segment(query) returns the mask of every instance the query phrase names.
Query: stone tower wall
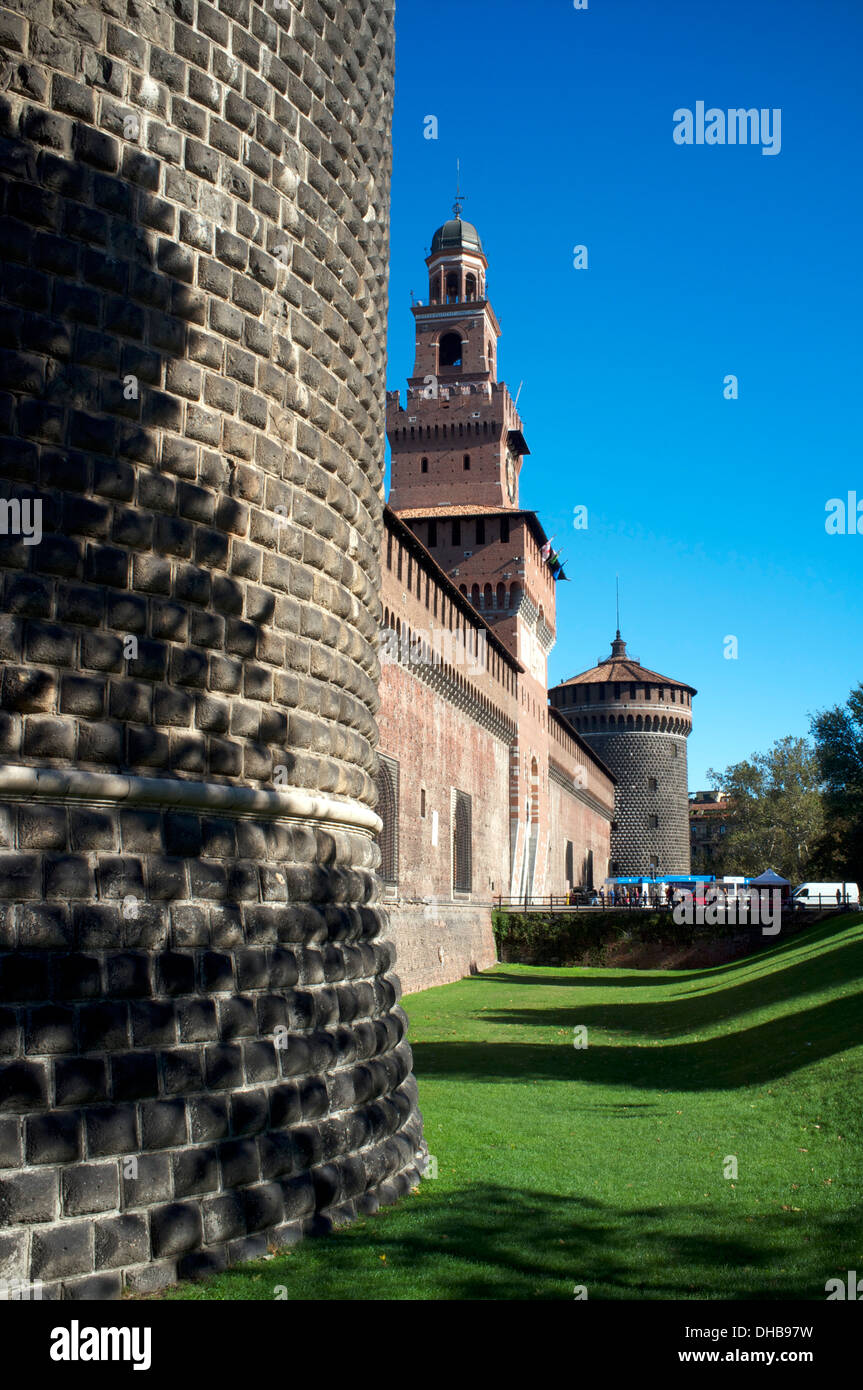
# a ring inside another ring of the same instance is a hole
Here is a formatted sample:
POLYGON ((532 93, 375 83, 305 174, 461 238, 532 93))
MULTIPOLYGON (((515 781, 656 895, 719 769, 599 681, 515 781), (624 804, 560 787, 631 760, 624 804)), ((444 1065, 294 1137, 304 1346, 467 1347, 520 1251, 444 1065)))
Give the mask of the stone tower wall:
POLYGON ((398 989, 375 898, 374 794, 392 54, 392 0, 267 1, 11 0, 0 21, 5 67, 0 109, 0 235, 4 251, 0 346, 0 498, 3 518, 0 664, 0 1279, 43 1282, 46 1297, 103 1298, 218 1269, 398 1196, 415 1181, 422 1138, 398 989))
POLYGON ((688 874, 690 870, 690 847, 688 803, 687 745, 685 736, 643 731, 598 733, 582 731, 582 736, 615 776, 615 828, 611 833, 610 860, 618 865, 617 873, 624 876, 648 874, 652 854, 658 857, 660 872, 688 874), (651 828, 651 816, 658 816, 658 828, 651 828), (650 790, 650 778, 656 779, 657 790, 650 790))

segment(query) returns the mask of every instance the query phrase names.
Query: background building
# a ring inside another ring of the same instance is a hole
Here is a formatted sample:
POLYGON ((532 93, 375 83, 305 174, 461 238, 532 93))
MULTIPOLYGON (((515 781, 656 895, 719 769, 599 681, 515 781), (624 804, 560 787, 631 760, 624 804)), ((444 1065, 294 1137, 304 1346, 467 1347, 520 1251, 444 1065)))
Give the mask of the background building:
POLYGON ((488 906, 494 895, 564 894, 570 887, 602 881, 607 876, 614 779, 595 752, 548 702, 547 659, 555 640, 556 582, 544 531, 536 514, 519 506, 519 477, 529 451, 512 397, 496 373, 499 325, 485 293, 486 260, 476 228, 461 219, 457 214, 435 232, 428 259, 429 302, 414 305, 416 356, 404 406, 398 391, 387 393, 387 431, 392 453, 392 481, 382 564, 383 624, 381 705, 382 807, 390 803, 397 782, 398 857, 390 885, 390 932, 399 950, 398 967, 407 988, 453 978, 494 961, 488 906))
POLYGON ((611 874, 624 875, 682 874, 690 871, 690 848, 686 741, 691 730, 693 687, 647 669, 628 653, 618 630, 609 655, 593 667, 550 690, 551 706, 561 712, 616 776, 615 819, 611 834, 611 874))
POLYGON ((722 791, 704 790, 690 794, 689 809, 691 860, 692 871, 711 873, 722 871, 721 858, 724 840, 727 829, 729 811, 726 794, 722 791))

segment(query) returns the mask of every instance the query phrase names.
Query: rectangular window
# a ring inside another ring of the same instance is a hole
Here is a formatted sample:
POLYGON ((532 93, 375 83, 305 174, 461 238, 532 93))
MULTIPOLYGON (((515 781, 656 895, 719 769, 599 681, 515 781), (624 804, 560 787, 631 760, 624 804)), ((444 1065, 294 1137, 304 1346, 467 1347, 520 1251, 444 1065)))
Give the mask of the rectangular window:
POLYGON ((472 882, 472 804, 470 795, 454 789, 452 809, 452 842, 453 892, 470 893, 472 882))
POLYGON ((376 782, 378 793, 376 809, 383 823, 377 839, 381 855, 381 862, 378 873, 385 885, 395 886, 398 881, 398 821, 399 799, 399 761, 380 753, 376 782))
POLYGON ((437 524, 435 520, 428 523, 428 539, 427 544, 429 549, 436 547, 437 543, 437 524))
POLYGON ((566 841, 565 856, 565 880, 570 887, 574 886, 574 846, 572 841, 566 841))
POLYGON ((648 787, 649 791, 654 792, 658 791, 658 783, 656 777, 648 777, 648 787))
POLYGON ((451 539, 453 547, 461 544, 461 525, 459 521, 454 520, 451 524, 451 539))
POLYGON ((659 819, 657 815, 649 815, 649 828, 654 829, 658 829, 659 823, 659 819))
POLYGON ((420 814, 421 818, 426 818, 426 790, 421 787, 420 796, 420 814))
POLYGON ((502 518, 500 536, 502 542, 508 543, 510 538, 510 523, 508 518, 502 518))
POLYGON ((476 525, 476 544, 481 545, 485 544, 485 520, 477 520, 476 525))

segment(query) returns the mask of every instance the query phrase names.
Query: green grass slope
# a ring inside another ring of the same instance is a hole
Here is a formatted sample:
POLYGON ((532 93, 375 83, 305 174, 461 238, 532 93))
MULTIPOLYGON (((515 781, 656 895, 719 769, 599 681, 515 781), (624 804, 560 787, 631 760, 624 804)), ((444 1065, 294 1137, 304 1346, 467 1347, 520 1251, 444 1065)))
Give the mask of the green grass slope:
POLYGON ((396 1207, 277 1256, 165 1294, 169 1298, 272 1299, 277 1285, 292 1299, 472 1299, 569 1298, 583 1285, 590 1299, 825 1298, 825 1280, 863 1266, 863 1147, 863 917, 831 921, 755 957, 710 969, 677 972, 499 967, 495 971, 406 998, 427 1139, 439 1173, 396 1207), (576 1027, 587 1029, 587 1047, 573 1046, 576 1027))

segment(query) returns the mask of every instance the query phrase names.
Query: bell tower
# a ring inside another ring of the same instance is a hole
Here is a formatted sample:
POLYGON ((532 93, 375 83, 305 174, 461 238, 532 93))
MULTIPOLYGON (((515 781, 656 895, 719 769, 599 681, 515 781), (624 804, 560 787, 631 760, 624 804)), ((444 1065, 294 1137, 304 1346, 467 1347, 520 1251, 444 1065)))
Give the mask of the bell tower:
POLYGON ((487 261, 477 229, 461 218, 461 200, 457 197, 451 218, 435 231, 427 260, 429 300, 412 305, 416 328, 415 360, 407 391, 407 409, 402 407, 399 391, 387 392, 387 431, 392 459, 390 506, 394 509, 447 510, 454 506, 519 509, 518 482, 523 456, 529 452, 522 433, 521 422, 506 386, 497 379, 497 351, 501 330, 487 295, 487 261))

